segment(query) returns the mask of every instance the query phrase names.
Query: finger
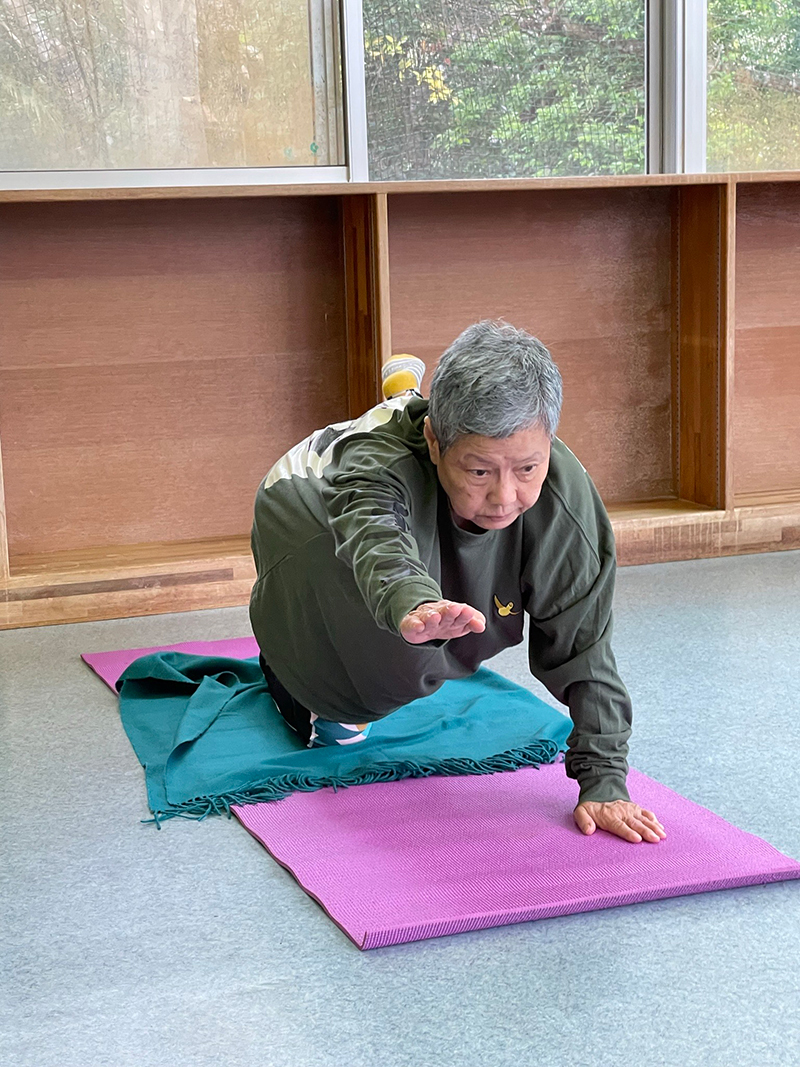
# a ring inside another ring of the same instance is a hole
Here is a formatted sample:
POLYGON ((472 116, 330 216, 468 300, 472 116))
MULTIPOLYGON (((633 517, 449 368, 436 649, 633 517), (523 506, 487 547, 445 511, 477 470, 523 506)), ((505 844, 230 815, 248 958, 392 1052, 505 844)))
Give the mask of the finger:
POLYGON ((639 835, 641 839, 652 843, 656 843, 661 840, 661 835, 666 836, 647 821, 632 815, 623 820, 629 826, 639 835))
POLYGON ((424 643, 430 639, 430 638, 423 633, 419 633, 410 631, 408 632, 402 632, 402 637, 407 643, 414 644, 419 644, 424 643))
POLYGON ((453 604, 449 606, 446 621, 450 622, 455 627, 466 627, 469 622, 469 607, 465 604, 453 604))
POLYGON ((463 633, 472 632, 484 632, 486 625, 486 620, 484 615, 476 609, 467 604, 460 604, 458 614, 454 614, 452 619, 453 623, 464 627, 463 633))
POLYGON ((419 644, 424 643, 430 639, 424 632, 420 633, 412 631, 402 634, 403 638, 407 643, 414 644, 419 644))
POLYGON ((640 809, 641 815, 647 820, 651 822, 655 825, 663 828, 663 824, 659 821, 656 815, 651 811, 647 809, 640 809))
POLYGON ((400 627, 400 632, 406 639, 414 637, 424 631, 424 623, 419 619, 408 614, 401 622, 400 627))
POLYGON ((463 605, 458 616, 454 617, 453 622, 456 625, 462 626, 466 629, 471 629, 473 624, 477 621, 485 621, 482 616, 468 605, 463 605))
POLYGON ((413 612, 408 614, 401 622, 400 629, 401 634, 406 641, 413 644, 423 643, 435 636, 435 628, 428 625, 428 616, 422 617, 418 609, 413 612))
POLYGON ((642 839, 641 835, 631 826, 619 819, 615 819, 608 824, 602 827, 613 834, 633 843, 639 843, 642 839))
POLYGON ((593 834, 596 828, 595 822, 583 807, 579 806, 574 810, 574 820, 579 829, 585 834, 589 835, 593 834))
POLYGON ((446 607, 448 615, 453 618, 457 618, 463 615, 470 610, 467 604, 459 602, 446 602, 446 607))
POLYGON ((455 617, 458 622, 468 627, 476 632, 481 632, 485 627, 486 620, 484 615, 479 611, 468 604, 464 603, 459 605, 459 614, 455 617))
POLYGON ((643 840, 653 843, 658 843, 661 839, 658 832, 654 829, 640 820, 638 820, 630 824, 643 840))
POLYGON ((443 615, 441 631, 439 636, 445 636, 445 631, 447 637, 456 637, 463 636, 472 631, 472 613, 474 610, 469 605, 463 604, 451 606, 456 610, 453 614, 448 613, 443 615))
POLYGON ((666 832, 663 826, 651 813, 642 811, 639 821, 650 831, 656 834, 659 840, 666 837, 666 832))

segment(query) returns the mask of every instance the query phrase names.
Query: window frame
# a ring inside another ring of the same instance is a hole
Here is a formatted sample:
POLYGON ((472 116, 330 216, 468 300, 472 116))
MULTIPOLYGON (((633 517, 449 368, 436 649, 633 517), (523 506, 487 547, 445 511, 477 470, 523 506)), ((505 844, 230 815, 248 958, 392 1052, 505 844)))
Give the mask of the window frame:
POLYGON ((707 103, 707 0, 647 0, 645 16, 646 48, 647 115, 646 140, 647 173, 706 173, 707 103))

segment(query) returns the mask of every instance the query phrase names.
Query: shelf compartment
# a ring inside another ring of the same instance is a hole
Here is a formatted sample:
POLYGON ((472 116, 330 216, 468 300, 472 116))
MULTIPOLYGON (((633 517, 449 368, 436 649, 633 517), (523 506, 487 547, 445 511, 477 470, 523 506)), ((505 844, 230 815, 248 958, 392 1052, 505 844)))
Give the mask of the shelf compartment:
POLYGON ((0 210, 0 269, 6 304, 0 360, 0 412, 10 575, 21 557, 115 545, 222 538, 248 533, 257 484, 275 459, 307 432, 341 417, 347 406, 347 352, 340 198, 290 197, 284 199, 6 204, 0 210))
POLYGON ((465 326, 483 318, 502 318, 537 335, 551 350, 565 380, 565 401, 559 435, 586 465, 606 503, 687 497, 706 507, 722 505, 722 370, 725 358, 723 319, 725 252, 723 233, 727 186, 719 184, 675 189, 660 187, 390 195, 387 204, 392 350, 416 353, 427 362, 430 375, 440 354, 465 326))
POLYGON ((0 586, 0 628, 88 621, 247 604, 255 575, 248 537, 227 538, 90 549, 17 557, 16 573, 0 586))
POLYGON ((800 182, 742 184, 737 191, 736 248, 736 316, 734 386, 734 412, 732 450, 736 504, 769 499, 796 500, 800 491, 800 262, 800 182))

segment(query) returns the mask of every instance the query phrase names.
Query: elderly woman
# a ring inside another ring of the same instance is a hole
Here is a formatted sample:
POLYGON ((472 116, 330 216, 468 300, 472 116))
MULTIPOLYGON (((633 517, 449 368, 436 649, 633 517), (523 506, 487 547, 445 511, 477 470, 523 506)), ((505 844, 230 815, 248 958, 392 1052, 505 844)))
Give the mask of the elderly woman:
POLYGON ((523 641, 523 618, 528 617, 530 670, 570 712, 574 727, 567 742, 566 771, 581 787, 574 820, 586 835, 600 827, 630 841, 657 841, 666 835, 654 814, 631 802, 625 784, 632 708, 610 646, 615 554, 612 528, 598 493, 581 463, 555 435, 561 409, 562 379, 546 348, 536 338, 507 324, 482 322, 467 328, 440 357, 427 401, 414 389, 404 390, 352 422, 335 424, 310 435, 275 464, 256 493, 252 546, 258 576, 251 595, 250 615, 263 669, 281 714, 309 746, 359 742, 372 722, 437 689, 447 679, 466 677, 499 651, 523 641))

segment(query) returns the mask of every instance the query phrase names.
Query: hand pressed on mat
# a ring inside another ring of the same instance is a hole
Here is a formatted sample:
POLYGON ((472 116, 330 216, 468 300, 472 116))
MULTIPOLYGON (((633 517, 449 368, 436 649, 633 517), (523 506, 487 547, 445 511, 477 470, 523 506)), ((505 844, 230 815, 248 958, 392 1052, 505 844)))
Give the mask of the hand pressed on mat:
POLYGON ((422 643, 432 640, 447 640, 457 638, 472 632, 480 633, 484 631, 486 623, 485 617, 481 612, 467 604, 443 600, 421 604, 400 621, 400 635, 408 642, 414 644, 422 643))
POLYGON ((597 828, 602 829, 633 843, 638 843, 643 840, 655 843, 666 837, 665 829, 653 812, 643 808, 630 801, 618 800, 611 802, 597 802, 587 801, 578 805, 574 811, 574 821, 584 834, 591 835, 597 828))

